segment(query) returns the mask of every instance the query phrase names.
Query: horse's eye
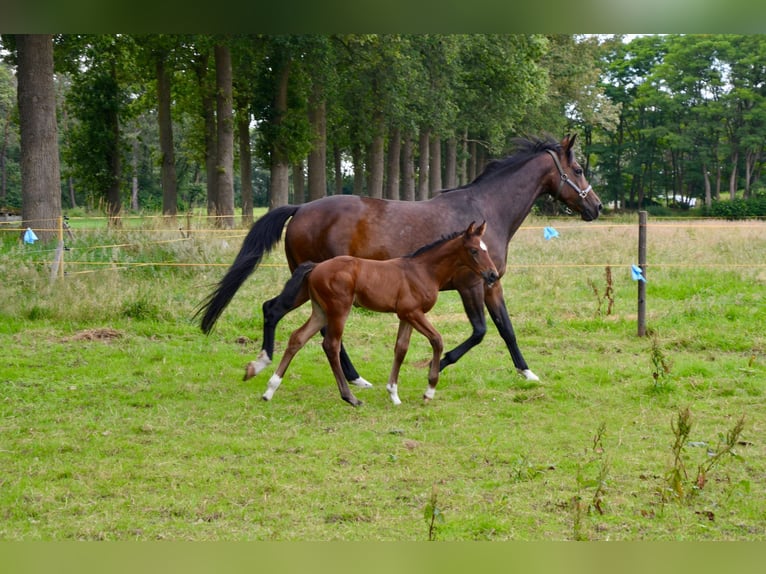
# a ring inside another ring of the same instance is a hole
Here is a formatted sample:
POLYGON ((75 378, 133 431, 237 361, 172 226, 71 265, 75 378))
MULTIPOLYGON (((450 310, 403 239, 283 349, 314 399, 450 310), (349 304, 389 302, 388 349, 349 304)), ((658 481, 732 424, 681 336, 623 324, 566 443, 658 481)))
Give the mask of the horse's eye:
POLYGON ((478 254, 479 253, 477 249, 473 248, 470 251, 471 255, 474 257, 476 257, 478 254))
POLYGON ((578 167, 574 169, 575 176, 576 174, 578 177, 583 175, 583 169, 578 167))

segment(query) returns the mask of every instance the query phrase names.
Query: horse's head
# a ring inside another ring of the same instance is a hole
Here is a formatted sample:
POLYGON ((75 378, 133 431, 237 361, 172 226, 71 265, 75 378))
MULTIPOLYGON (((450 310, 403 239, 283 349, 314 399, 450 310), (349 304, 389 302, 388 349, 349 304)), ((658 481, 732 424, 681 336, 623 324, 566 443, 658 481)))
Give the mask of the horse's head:
POLYGON ((489 254, 489 251, 482 238, 487 226, 485 221, 477 227, 473 221, 463 234, 463 242, 464 252, 467 256, 464 261, 468 267, 482 277, 487 285, 491 287, 499 278, 499 274, 497 269, 489 254))
POLYGON ((576 139, 576 135, 568 136, 561 140, 560 151, 546 150, 552 159, 551 177, 547 188, 551 194, 574 211, 580 213, 583 220, 590 221, 597 219, 602 208, 601 201, 585 178, 583 170, 574 157, 573 147, 576 139))

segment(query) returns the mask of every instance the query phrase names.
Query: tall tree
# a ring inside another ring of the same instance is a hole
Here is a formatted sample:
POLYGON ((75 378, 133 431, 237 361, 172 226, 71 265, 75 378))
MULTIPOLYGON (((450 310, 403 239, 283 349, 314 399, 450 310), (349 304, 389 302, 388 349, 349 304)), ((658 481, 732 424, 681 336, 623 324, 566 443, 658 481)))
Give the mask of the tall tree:
POLYGON ((233 180, 234 158, 234 131, 231 51, 228 46, 221 43, 214 46, 214 52, 216 72, 216 111, 217 133, 216 171, 217 205, 217 213, 220 217, 219 222, 222 227, 229 228, 234 227, 234 193, 233 180))
POLYGON ((56 222, 61 213, 60 169, 59 160, 54 79, 53 40, 52 35, 16 35, 16 43, 18 62, 18 101, 20 121, 21 149, 21 170, 23 190, 22 199, 22 212, 23 226, 32 228, 43 242, 56 236, 56 222))

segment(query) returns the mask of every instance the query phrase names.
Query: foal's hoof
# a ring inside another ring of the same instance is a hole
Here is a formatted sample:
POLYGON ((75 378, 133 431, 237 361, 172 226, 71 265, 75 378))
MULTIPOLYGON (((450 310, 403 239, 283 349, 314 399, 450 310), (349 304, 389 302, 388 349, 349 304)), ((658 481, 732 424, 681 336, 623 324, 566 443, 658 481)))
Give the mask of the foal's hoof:
POLYGON ((363 405, 363 402, 355 398, 356 397, 346 398, 342 398, 349 404, 354 407, 358 407, 363 405))

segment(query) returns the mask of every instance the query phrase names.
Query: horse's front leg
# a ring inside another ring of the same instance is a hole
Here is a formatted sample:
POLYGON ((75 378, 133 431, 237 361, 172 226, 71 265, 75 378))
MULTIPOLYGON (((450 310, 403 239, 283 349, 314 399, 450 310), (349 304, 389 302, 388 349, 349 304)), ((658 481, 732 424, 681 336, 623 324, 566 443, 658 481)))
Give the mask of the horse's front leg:
POLYGON ((482 283, 478 282, 472 286, 458 289, 467 316, 472 327, 472 332, 468 339, 444 355, 439 364, 439 369, 442 370, 448 366, 455 363, 472 348, 480 343, 483 339, 487 331, 486 320, 484 312, 484 292, 482 283))
POLYGON ((401 366, 408 350, 412 329, 412 325, 404 320, 400 320, 394 353, 394 360, 386 387, 393 403, 397 405, 401 404, 398 394, 398 379, 401 366))
POLYGON ((489 313, 501 336, 505 342, 510 353, 515 366, 518 372, 528 380, 533 381, 538 381, 539 377, 530 370, 518 346, 513 327, 506 306, 501 285, 497 283, 491 287, 487 287, 485 291, 484 300, 489 313))

